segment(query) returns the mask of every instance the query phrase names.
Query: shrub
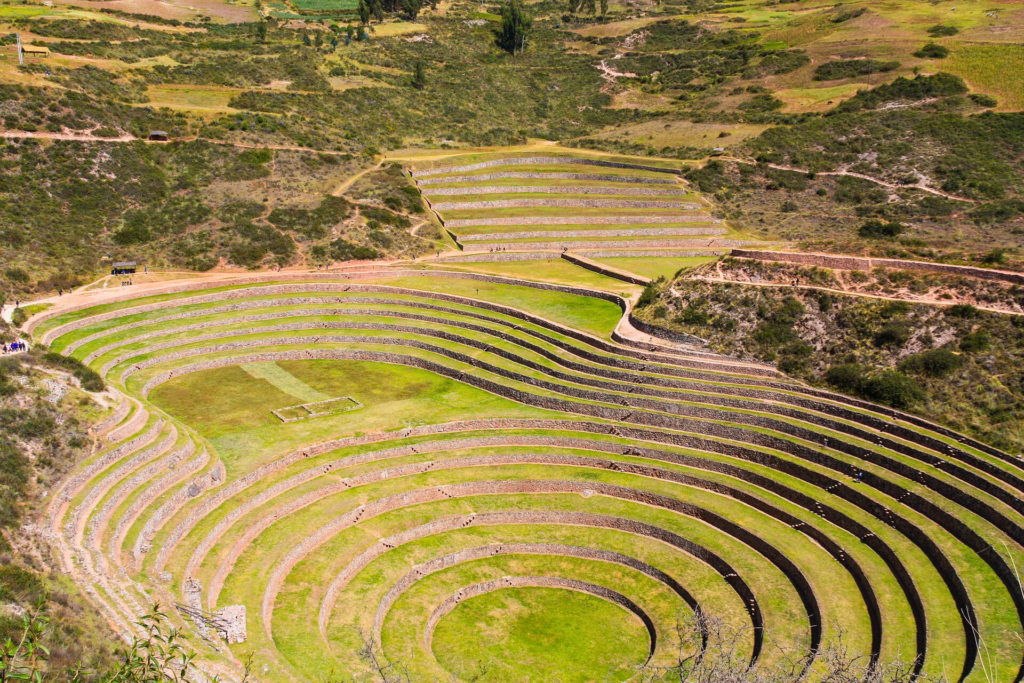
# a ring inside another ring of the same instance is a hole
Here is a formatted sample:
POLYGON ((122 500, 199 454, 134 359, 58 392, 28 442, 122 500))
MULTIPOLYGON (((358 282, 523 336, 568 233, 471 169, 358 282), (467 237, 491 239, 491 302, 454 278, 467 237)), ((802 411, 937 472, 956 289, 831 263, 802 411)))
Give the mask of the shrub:
POLYGON ((846 392, 853 393, 857 391, 865 375, 865 371, 863 367, 856 363, 844 363, 831 367, 825 374, 825 381, 836 388, 846 392))
POLYGON ((924 399, 924 392, 916 382, 911 378, 898 371, 892 370, 886 370, 861 382, 859 392, 866 398, 899 409, 906 408, 924 399))
POLYGON ((1013 219, 1019 214, 1024 212, 1024 201, 1017 199, 1002 200, 990 202, 977 206, 967 214, 973 219, 976 224, 987 224, 1001 222, 1013 219))
POLYGON ((820 65, 815 69, 812 79, 818 81, 826 81, 857 77, 870 74, 887 72, 897 69, 901 64, 897 61, 881 61, 869 59, 853 59, 851 60, 834 60, 820 65))
POLYGON ((709 314, 705 311, 690 305, 680 311, 676 319, 677 323, 700 326, 707 325, 710 320, 709 314))
POLYGON ((947 348, 943 347, 907 357, 900 365, 901 370, 923 374, 939 378, 944 377, 962 365, 962 358, 947 348))
POLYGON ((997 106, 998 102, 994 97, 979 93, 972 93, 967 96, 972 102, 979 106, 989 108, 997 106))
POLYGON ((952 317, 965 319, 978 317, 982 311, 969 304, 956 304, 946 309, 945 314, 952 317))
POLYGON ((643 291, 637 301, 636 306, 638 308, 643 308, 650 305, 656 301, 659 293, 658 286, 660 279, 659 280, 650 282, 646 285, 643 291))
POLYGON ((960 341, 960 350, 966 353, 974 353, 987 350, 991 344, 991 339, 988 333, 982 330, 964 335, 960 341))
POLYGON ((901 347, 909 340, 911 333, 909 325, 903 320, 887 322, 875 335, 873 341, 877 347, 901 347))
POLYGON ((737 108, 750 113, 767 113, 782 108, 785 103, 768 93, 762 93, 745 102, 741 103, 737 108))
POLYGON ((331 258, 336 261, 363 260, 373 260, 381 257, 381 253, 370 247, 356 245, 341 238, 337 238, 329 244, 331 258))
POLYGON ((953 26, 943 25, 939 24, 931 27, 927 30, 928 34, 933 37, 946 37, 953 36, 959 33, 959 29, 953 26))
POLYGON ((890 84, 879 86, 870 90, 860 92, 855 96, 839 105, 833 112, 851 112, 866 109, 876 109, 883 103, 900 100, 916 101, 964 94, 969 90, 961 78, 944 72, 928 76, 918 76, 912 79, 899 77, 890 84))
POLYGON ((100 375, 93 370, 76 359, 53 352, 47 352, 41 359, 44 364, 71 372, 81 383, 83 388, 88 391, 99 392, 104 390, 105 385, 100 375))
POLYGON ((926 59, 941 59, 947 57, 949 53, 948 48, 930 41, 919 50, 912 54, 916 57, 926 59))
POLYGON ((865 222, 858 230, 858 235, 863 238, 870 239, 892 239, 900 235, 905 231, 905 227, 898 222, 884 221, 872 219, 865 222))

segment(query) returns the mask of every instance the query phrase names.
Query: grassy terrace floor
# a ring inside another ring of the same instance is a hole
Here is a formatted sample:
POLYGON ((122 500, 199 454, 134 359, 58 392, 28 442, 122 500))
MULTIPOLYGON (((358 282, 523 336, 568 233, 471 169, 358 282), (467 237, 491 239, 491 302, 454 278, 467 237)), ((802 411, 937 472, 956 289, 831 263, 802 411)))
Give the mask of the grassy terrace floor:
MULTIPOLYGON (((778 645, 805 653, 842 629, 850 650, 883 658, 921 654, 921 673, 973 681, 1012 680, 1024 656, 1019 592, 1012 567, 1024 563, 1024 469, 1004 455, 915 421, 817 393, 756 367, 692 353, 654 354, 608 341, 623 311, 595 292, 634 296, 639 289, 555 260, 459 264, 455 276, 366 274, 358 279, 283 280, 151 296, 55 315, 34 332, 101 373, 136 404, 108 426, 123 425, 54 497, 50 526, 68 547, 92 560, 70 568, 75 580, 92 588, 111 619, 129 621, 136 601, 187 602, 209 610, 244 604, 248 641, 219 652, 200 644, 200 656, 228 670, 250 651, 263 679, 308 682, 366 671, 356 654, 363 633, 378 636, 385 655, 408 665, 417 680, 454 675, 486 681, 627 679, 647 657, 650 640, 641 613, 658 635, 652 663, 668 661, 676 616, 703 610, 742 630, 741 651, 765 668, 779 661, 778 645), (354 399, 361 408, 284 423, 272 411, 334 397, 354 399), (592 288, 595 296, 469 278, 470 273, 592 288), (450 597, 479 584, 493 587, 448 609, 450 597), (986 646, 979 656, 974 627, 986 646)), ((605 258, 608 264, 652 277, 691 265, 699 259, 605 258)))

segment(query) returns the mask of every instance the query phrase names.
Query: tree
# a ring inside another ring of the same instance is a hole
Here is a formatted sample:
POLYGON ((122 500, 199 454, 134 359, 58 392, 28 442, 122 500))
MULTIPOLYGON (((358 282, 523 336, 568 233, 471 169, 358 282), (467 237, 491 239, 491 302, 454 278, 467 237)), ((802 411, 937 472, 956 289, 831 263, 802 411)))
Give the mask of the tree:
POLYGON ((606 16, 608 9, 608 0, 600 0, 600 13, 602 17, 606 16))
POLYGON ((257 38, 259 42, 265 42, 267 35, 268 29, 266 21, 259 21, 256 26, 256 30, 257 38))
POLYGON ((323 45, 324 41, 322 32, 316 30, 315 35, 314 44, 317 49, 320 49, 323 45))
POLYGON ((307 46, 311 46, 312 42, 308 33, 304 32, 303 33, 303 44, 307 46))
POLYGON ((366 4, 365 0, 359 0, 357 11, 362 26, 366 26, 369 22, 370 16, 370 9, 366 4))
POLYGON ((414 65, 413 76, 412 82, 414 87, 419 90, 423 90, 426 84, 426 74, 424 62, 421 60, 417 60, 414 65))
POLYGON ((528 34, 532 27, 533 19, 524 12, 517 0, 509 0, 502 6, 502 26, 497 32, 497 45, 513 55, 524 52, 528 34))
POLYGON ((370 9, 374 17, 378 22, 382 22, 384 14, 384 6, 382 0, 370 0, 370 9))
POLYGON ((403 9, 410 20, 414 20, 416 19, 421 8, 421 4, 420 0, 403 0, 403 9))

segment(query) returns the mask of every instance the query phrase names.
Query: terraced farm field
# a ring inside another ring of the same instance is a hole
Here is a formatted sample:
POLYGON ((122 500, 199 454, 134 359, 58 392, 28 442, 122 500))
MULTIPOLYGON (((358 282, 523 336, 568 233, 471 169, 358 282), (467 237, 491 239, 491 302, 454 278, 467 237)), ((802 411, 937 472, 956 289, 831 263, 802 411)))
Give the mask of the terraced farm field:
POLYGON ((765 367, 692 351, 638 334, 623 315, 629 305, 616 293, 466 272, 367 267, 340 272, 251 275, 220 283, 171 283, 145 293, 65 300, 28 321, 35 340, 100 372, 121 397, 94 431, 98 448, 52 495, 46 523, 62 549, 64 565, 122 631, 151 603, 178 604, 171 621, 202 633, 197 666, 235 681, 249 653, 255 678, 268 681, 341 680, 368 673, 370 663, 358 654, 370 640, 377 658, 407 667, 411 680, 546 681, 626 680, 679 654, 673 634, 679 620, 708 624, 711 616, 737 631, 742 660, 765 670, 789 662, 798 672, 823 667, 817 652, 840 634, 851 652, 882 664, 901 656, 913 672, 957 681, 1020 680, 1024 602, 1016 570, 1024 561, 1024 468, 1018 459, 913 416, 800 385, 765 367))
POLYGON ((710 214, 710 207, 681 179, 680 168, 663 162, 612 157, 602 158, 563 155, 468 155, 414 166, 412 176, 455 243, 467 255, 451 259, 474 262, 543 259, 543 252, 569 252, 588 258, 654 258, 682 259, 719 254, 731 247, 750 243, 731 233, 727 225, 710 214))

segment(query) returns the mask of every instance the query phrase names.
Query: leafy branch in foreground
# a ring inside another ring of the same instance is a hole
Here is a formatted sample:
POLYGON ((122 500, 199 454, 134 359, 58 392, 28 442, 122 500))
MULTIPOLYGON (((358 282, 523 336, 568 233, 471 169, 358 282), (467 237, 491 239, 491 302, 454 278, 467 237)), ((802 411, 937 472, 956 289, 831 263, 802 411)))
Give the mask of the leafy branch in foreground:
MULTIPOLYGON (((0 683, 42 683, 49 680, 56 680, 65 683, 193 683, 198 680, 207 680, 198 676, 193 664, 195 654, 187 648, 187 641, 180 630, 170 626, 166 615, 155 604, 151 611, 141 617, 136 624, 145 635, 134 637, 127 648, 117 654, 117 663, 107 671, 89 672, 80 667, 65 671, 52 671, 49 666, 49 651, 43 643, 50 621, 39 608, 24 614, 21 635, 17 642, 8 638, 0 648, 0 683)), ((246 664, 242 683, 248 683, 251 669, 251 655, 246 664)))

